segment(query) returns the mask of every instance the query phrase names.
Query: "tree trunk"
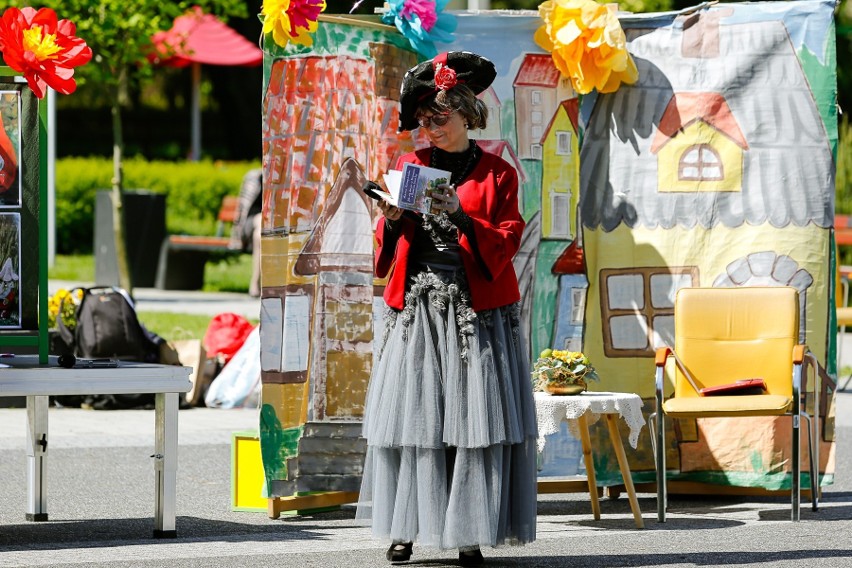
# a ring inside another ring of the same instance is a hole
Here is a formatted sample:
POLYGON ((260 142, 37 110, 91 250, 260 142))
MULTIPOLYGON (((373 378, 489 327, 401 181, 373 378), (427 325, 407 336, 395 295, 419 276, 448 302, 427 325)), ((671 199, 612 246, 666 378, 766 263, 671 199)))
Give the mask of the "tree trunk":
POLYGON ((132 285, 126 250, 123 217, 123 172, 122 168, 123 150, 123 140, 120 105, 116 101, 111 108, 113 135, 113 166, 112 191, 111 196, 113 215, 114 243, 119 279, 119 285, 123 288, 132 296, 132 285))

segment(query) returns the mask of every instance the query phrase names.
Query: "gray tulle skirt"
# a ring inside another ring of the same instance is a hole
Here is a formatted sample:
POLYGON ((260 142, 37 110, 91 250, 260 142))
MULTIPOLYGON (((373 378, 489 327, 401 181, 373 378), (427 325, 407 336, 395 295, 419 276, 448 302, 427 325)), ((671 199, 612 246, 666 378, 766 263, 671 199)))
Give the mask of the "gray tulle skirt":
POLYGON ((388 309, 385 320, 386 332, 377 351, 366 401, 363 433, 368 445, 356 518, 372 520, 372 535, 392 541, 412 541, 444 549, 529 543, 535 540, 536 506, 536 417, 528 364, 519 327, 517 305, 475 313, 470 309, 464 284, 449 273, 423 272, 413 278, 403 312, 388 309))

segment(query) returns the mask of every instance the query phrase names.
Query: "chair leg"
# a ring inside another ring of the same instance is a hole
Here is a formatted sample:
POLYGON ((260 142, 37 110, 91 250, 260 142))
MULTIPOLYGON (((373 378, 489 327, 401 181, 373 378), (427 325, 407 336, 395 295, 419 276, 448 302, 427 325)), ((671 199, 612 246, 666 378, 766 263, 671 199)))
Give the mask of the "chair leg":
POLYGON ((656 426, 657 422, 656 418, 657 416, 657 412, 654 412, 649 415, 648 422, 649 431, 652 450, 652 454, 654 458, 654 462, 656 465, 657 448, 658 450, 657 441, 657 436, 656 434, 657 430, 656 426))
POLYGON ((656 424, 655 433, 656 443, 655 459, 656 463, 657 491, 657 512, 658 522, 666 522, 667 496, 666 480, 665 439, 664 419, 663 412, 659 411, 656 414, 656 424))
POLYGON ((801 473, 800 454, 800 449, 801 439, 799 426, 801 415, 797 412, 792 415, 792 463, 791 496, 791 520, 795 522, 800 521, 800 477, 801 473))
POLYGON ((805 416, 808 424, 808 443, 810 471, 809 472, 811 491, 812 511, 818 511, 819 485, 819 474, 818 451, 818 439, 815 427, 819 420, 816 417, 805 416))

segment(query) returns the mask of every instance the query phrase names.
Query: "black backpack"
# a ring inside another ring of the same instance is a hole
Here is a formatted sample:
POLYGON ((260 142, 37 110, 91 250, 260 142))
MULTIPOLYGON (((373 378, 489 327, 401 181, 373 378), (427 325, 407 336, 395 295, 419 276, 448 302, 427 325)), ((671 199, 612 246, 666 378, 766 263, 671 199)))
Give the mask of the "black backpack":
MULTIPOLYGON (((82 298, 76 310, 76 326, 72 332, 62 319, 63 306, 68 297, 64 298, 57 314, 57 326, 62 340, 68 351, 79 358, 114 358, 135 361, 143 361, 150 360, 150 354, 154 347, 144 328, 139 321, 132 301, 126 291, 117 287, 94 287, 92 288, 79 288, 82 292, 82 298)), ((69 296, 74 297, 78 288, 74 288, 69 296)))
MULTIPOLYGON (((124 360, 154 363, 159 362, 159 346, 163 339, 144 328, 137 317, 133 302, 125 290, 117 287, 74 288, 60 305, 56 320, 59 333, 58 344, 54 349, 59 355, 70 354, 78 358, 115 358, 124 360), (72 332, 62 320, 63 305, 68 297, 76 297, 77 290, 82 290, 82 298, 75 312, 77 325, 72 332)), ((64 406, 76 406, 87 404, 96 409, 118 409, 151 407, 154 403, 154 394, 134 394, 92 395, 84 397, 57 397, 57 401, 64 406)))

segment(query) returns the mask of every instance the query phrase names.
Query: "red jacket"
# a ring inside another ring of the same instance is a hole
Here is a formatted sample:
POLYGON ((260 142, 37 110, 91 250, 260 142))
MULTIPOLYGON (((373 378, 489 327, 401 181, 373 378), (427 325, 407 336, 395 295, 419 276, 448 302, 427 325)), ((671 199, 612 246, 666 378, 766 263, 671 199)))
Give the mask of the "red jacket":
MULTIPOLYGON (((519 248, 525 223, 519 212, 518 201, 518 176, 513 167, 501 158, 484 151, 474 170, 457 189, 461 207, 472 219, 476 244, 461 233, 459 238, 460 252, 470 289, 473 309, 479 311, 512 304, 520 299, 519 287, 512 260, 519 248)), ((385 240, 385 218, 380 216, 376 229, 378 244, 375 267, 376 275, 381 278, 391 274, 384 293, 386 304, 397 309, 403 309, 408 261, 416 222, 403 216, 401 232, 397 240, 390 238, 387 247, 383 247, 385 240)), ((430 147, 400 157, 397 169, 406 161, 429 166, 430 147)))

